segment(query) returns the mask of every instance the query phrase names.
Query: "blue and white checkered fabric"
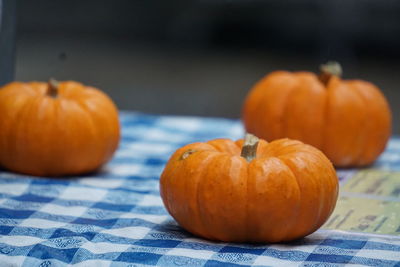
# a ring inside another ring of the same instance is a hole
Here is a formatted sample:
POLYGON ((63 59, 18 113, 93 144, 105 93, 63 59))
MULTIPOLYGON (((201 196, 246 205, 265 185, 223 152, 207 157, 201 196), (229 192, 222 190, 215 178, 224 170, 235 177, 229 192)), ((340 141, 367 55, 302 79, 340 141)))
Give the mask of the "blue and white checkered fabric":
MULTIPOLYGON (((14 174, 4 171, 0 173, 0 266, 7 266, 146 266, 215 266, 219 265, 234 266, 336 266, 341 265, 400 266, 400 237, 321 230, 299 241, 284 244, 266 245, 232 244, 211 242, 197 238, 182 230, 165 211, 159 193, 159 176, 169 156, 179 147, 187 143, 221 137, 240 138, 244 132, 239 121, 220 119, 145 115, 136 113, 122 113, 123 137, 120 147, 114 158, 101 172, 90 176, 60 179, 38 178, 14 174)), ((388 149, 378 162, 376 167, 393 170, 400 170, 400 139, 392 139, 388 149)))

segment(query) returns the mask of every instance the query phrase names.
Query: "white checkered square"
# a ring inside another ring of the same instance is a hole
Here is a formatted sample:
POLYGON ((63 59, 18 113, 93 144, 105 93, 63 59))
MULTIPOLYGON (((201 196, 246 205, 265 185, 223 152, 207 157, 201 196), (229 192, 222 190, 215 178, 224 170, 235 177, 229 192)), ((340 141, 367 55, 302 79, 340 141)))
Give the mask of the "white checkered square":
POLYGON ((125 228, 121 228, 109 229, 101 231, 101 233, 108 234, 116 236, 129 238, 134 239, 139 239, 143 238, 149 233, 151 229, 146 227, 123 227, 125 228))
POLYGON ((163 206, 163 204, 162 200, 160 196, 150 195, 145 195, 139 204, 139 206, 163 206))
POLYGON ((25 183, 12 183, 8 184, 1 184, 0 187, 0 193, 5 194, 10 194, 16 196, 20 195, 26 191, 29 186, 29 184, 25 183))
POLYGON ((86 187, 68 187, 63 191, 59 197, 60 199, 71 200, 80 200, 97 202, 103 199, 106 194, 107 194, 107 190, 103 189, 90 188, 86 187))
POLYGON ((166 255, 177 256, 181 256, 193 258, 208 260, 212 258, 212 256, 217 252, 212 251, 202 250, 195 250, 183 248, 173 248, 167 252, 166 255))
POLYGON ((45 205, 39 210, 42 212, 51 214, 67 216, 79 217, 85 213, 87 211, 88 207, 78 206, 63 206, 50 203, 49 203, 45 205))
POLYGON ((117 188, 123 185, 124 181, 123 179, 117 179, 97 178, 84 178, 86 179, 81 179, 79 182, 82 184, 95 187, 106 188, 112 189, 117 188))
POLYGON ((29 218, 24 220, 17 226, 22 227, 38 228, 42 229, 59 228, 60 228, 68 224, 63 222, 53 221, 49 220, 32 218, 29 218))

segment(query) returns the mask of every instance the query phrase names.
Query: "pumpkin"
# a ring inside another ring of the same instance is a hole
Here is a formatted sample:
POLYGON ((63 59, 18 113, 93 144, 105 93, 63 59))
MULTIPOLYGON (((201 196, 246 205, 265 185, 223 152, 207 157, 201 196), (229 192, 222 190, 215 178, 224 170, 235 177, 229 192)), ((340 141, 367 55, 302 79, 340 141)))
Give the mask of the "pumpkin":
POLYGON ((338 180, 333 166, 323 153, 311 146, 295 140, 281 139, 269 143, 247 134, 245 141, 239 140, 235 142, 229 139, 218 139, 202 143, 193 143, 178 149, 167 162, 160 179, 160 193, 166 209, 184 229, 203 238, 227 242, 277 242, 294 240, 305 236, 317 230, 329 217, 335 206, 338 193, 338 180))
POLYGON ((391 134, 391 114, 389 106, 384 96, 376 86, 369 82, 361 80, 344 80, 340 78, 341 66, 333 61, 321 67, 321 76, 308 72, 298 72, 276 71, 269 74, 256 84, 248 94, 244 102, 242 113, 242 118, 247 131, 269 141, 285 137, 299 140, 316 147, 325 153, 335 166, 340 167, 363 166, 371 164, 382 153, 391 134))
POLYGON ((93 171, 109 160, 118 146, 120 135, 120 129, 117 110, 111 99, 99 90, 74 81, 58 82, 53 80, 48 83, 40 82, 12 82, 0 89, 0 166, 12 171, 31 175, 48 176, 73 175, 93 171))

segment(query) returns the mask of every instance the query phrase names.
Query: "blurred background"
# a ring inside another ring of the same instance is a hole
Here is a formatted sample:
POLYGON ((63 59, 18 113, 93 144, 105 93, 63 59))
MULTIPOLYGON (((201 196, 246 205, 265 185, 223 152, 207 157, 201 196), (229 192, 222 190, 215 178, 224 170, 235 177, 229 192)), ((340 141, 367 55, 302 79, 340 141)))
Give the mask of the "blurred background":
MULTIPOLYGON (((320 64, 328 60, 339 60, 344 68, 344 78, 361 78, 372 82, 380 87, 390 102, 394 116, 394 132, 400 134, 400 64, 400 1, 392 0, 377 1, 367 0, 328 1, 310 0, 290 0, 286 1, 268 0, 199 0, 195 1, 129 0, 110 1, 102 0, 34 0, 16 0, 16 16, 9 16, 8 21, 16 20, 16 45, 14 54, 1 48, 2 57, 15 55, 15 80, 46 80, 50 77, 75 80, 95 86, 107 92, 116 102, 120 109, 162 114, 179 114, 238 118, 243 100, 250 87, 265 74, 276 69, 317 71, 320 64)), ((9 2, 8 15, 13 13, 13 0, 2 0, 3 4, 9 2)), ((12 39, 13 33, 8 33, 8 39, 12 39)))

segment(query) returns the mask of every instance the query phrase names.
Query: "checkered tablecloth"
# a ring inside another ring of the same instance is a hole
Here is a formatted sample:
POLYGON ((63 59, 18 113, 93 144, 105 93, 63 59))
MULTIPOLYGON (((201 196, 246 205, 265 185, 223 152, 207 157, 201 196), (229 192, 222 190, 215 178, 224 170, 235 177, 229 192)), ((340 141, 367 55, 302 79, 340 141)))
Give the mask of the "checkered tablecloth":
MULTIPOLYGON (((164 209, 159 193, 159 176, 170 155, 179 147, 188 143, 222 137, 239 138, 244 134, 240 121, 220 119, 189 117, 157 116, 135 113, 121 113, 122 137, 120 147, 113 160, 98 173, 88 176, 52 179, 24 176, 4 171, 0 171, 0 266, 113 266, 241 266, 245 265, 264 266, 338 266, 345 265, 400 266, 400 237, 354 233, 321 229, 306 238, 290 243, 269 245, 216 243, 197 238, 182 230, 164 209)), ((400 170, 400 139, 392 139, 387 150, 374 167, 390 170, 400 170)))

